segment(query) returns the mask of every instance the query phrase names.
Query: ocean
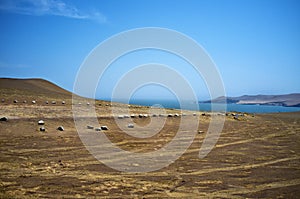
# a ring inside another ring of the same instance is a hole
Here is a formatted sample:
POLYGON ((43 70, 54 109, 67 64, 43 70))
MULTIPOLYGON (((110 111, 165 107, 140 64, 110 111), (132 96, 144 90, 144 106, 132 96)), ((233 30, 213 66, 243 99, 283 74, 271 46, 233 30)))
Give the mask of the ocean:
MULTIPOLYGON (((226 111, 240 112, 249 113, 268 113, 289 112, 293 112, 300 111, 300 107, 286 107, 282 106, 260 105, 251 105, 231 104, 227 104, 226 111)), ((178 101, 166 100, 149 100, 131 99, 128 104, 134 104, 138 105, 147 106, 159 105, 165 108, 180 109, 192 110, 196 110, 196 104, 194 104, 198 102, 187 102, 187 100, 184 104, 184 107, 181 107, 178 101)), ((211 110, 211 104, 209 103, 199 103, 199 111, 206 111, 210 112, 211 110)), ((225 105, 221 104, 214 104, 214 107, 215 111, 221 111, 225 109, 221 108, 225 105)))

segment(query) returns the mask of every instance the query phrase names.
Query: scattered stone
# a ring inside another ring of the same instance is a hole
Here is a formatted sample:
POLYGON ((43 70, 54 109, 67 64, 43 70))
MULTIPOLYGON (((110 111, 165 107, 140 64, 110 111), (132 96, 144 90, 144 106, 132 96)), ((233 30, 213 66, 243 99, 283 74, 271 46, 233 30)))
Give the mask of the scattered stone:
POLYGON ((143 116, 143 114, 139 114, 139 118, 142 118, 143 116))
POLYGON ((203 134, 205 132, 203 131, 198 131, 199 134, 203 134))
POLYGON ((177 113, 173 116, 177 117, 181 116, 177 113))
POLYGON ((130 123, 129 125, 128 123, 128 128, 134 128, 134 124, 130 123))
POLYGON ((56 101, 52 101, 52 104, 56 104, 56 101))
POLYGON ((108 130, 108 127, 106 126, 101 126, 101 130, 108 130))
POLYGON ((47 101, 44 103, 49 104, 49 102, 47 101))
POLYGON ((64 127, 62 126, 60 126, 56 129, 60 131, 64 131, 64 127))
POLYGON ((148 116, 148 114, 144 114, 143 117, 147 118, 148 116))
POLYGON ((39 120, 38 123, 38 125, 44 125, 46 123, 42 120, 39 120))
POLYGON ((129 115, 124 115, 124 118, 130 118, 129 115))
POLYGON ((203 113, 200 115, 204 116, 207 114, 203 113))
POLYGON ((131 114, 130 116, 131 118, 135 118, 137 116, 135 114, 131 114))
POLYGON ((6 117, 2 117, 1 119, 0 117, 0 121, 8 121, 8 118, 6 117))
POLYGON ((16 103, 18 103, 18 100, 15 99, 13 102, 16 103))
POLYGON ((44 132, 45 131, 45 127, 41 126, 43 127, 40 127, 40 131, 44 132))
POLYGON ((125 117, 122 115, 118 115, 118 119, 123 119, 125 117))
POLYGON ((198 114, 194 113, 193 112, 193 116, 196 116, 198 114))
POLYGON ((27 103, 26 99, 25 101, 24 99, 23 103, 27 103))
POLYGON ((89 107, 90 103, 89 102, 86 103, 89 107))
POLYGON ((168 117, 173 117, 173 114, 168 114, 168 117))
POLYGON ((65 103, 65 101, 62 101, 63 106, 65 103))
POLYGON ((89 125, 86 127, 89 129, 94 129, 94 127, 89 125))
POLYGON ((34 100, 33 99, 32 104, 36 104, 36 101, 34 100))
POLYGON ((4 101, 5 103, 5 99, 1 99, 2 104, 4 101))
POLYGON ((95 127, 95 131, 101 131, 101 127, 97 127, 96 129, 95 127))
POLYGON ((157 114, 152 114, 152 117, 157 117, 157 114))

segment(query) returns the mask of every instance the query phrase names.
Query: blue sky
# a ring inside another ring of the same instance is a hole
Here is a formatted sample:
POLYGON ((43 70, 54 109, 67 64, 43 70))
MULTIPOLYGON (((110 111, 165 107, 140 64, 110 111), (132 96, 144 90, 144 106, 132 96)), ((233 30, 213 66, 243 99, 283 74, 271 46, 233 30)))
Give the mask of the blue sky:
MULTIPOLYGON (((35 77, 47 79, 67 89, 72 90, 77 71, 85 58, 93 48, 106 39, 120 32, 135 28, 150 27, 160 27, 176 30, 192 38, 205 48, 207 52, 216 64, 223 80, 227 95, 232 96, 237 96, 245 94, 280 94, 300 92, 300 2, 288 0, 210 0, 205 1, 197 0, 193 1, 173 0, 129 0, 125 1, 117 0, 91 0, 87 1, 79 0, 70 1, 62 0, 20 0, 16 1, 0 0, 0 50, 0 77, 9 77, 28 78, 35 77)), ((207 98, 208 96, 204 81, 198 78, 185 64, 175 59, 170 64, 189 79, 191 84, 200 98, 207 98)), ((128 65, 127 70, 139 63, 156 62, 168 63, 170 56, 163 53, 158 55, 154 52, 144 52, 143 57, 137 53, 134 58, 135 63, 125 58, 120 65, 128 65)), ((103 88, 97 93, 97 97, 108 98, 112 89, 111 78, 118 79, 126 70, 120 69, 116 63, 107 78, 102 81, 103 88)), ((156 89, 161 90, 150 85, 144 88, 137 95, 143 94, 155 97, 152 92, 156 89)), ((161 96, 168 96, 168 90, 161 96)))

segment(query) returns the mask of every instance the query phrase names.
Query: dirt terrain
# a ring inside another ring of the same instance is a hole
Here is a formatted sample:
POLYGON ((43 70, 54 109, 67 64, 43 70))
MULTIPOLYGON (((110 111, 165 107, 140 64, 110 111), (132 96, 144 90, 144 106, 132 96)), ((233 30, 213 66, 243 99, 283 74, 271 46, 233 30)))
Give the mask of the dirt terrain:
MULTIPOLYGON (((186 116, 172 117, 165 117, 166 123, 159 133, 149 138, 142 139, 129 136, 121 130, 111 112, 112 107, 117 107, 121 115, 128 106, 120 104, 112 104, 102 101, 95 101, 95 107, 99 124, 108 126, 110 130, 102 131, 117 146, 125 150, 142 153, 157 150, 172 140, 178 130, 181 118, 185 117, 192 120, 196 117, 199 121, 198 131, 192 144, 179 159, 168 166, 156 171, 145 173, 128 173, 115 170, 101 163, 90 154, 80 139, 74 124, 71 94, 43 80, 22 80, 22 85, 14 80, 2 79, 0 83, 0 100, 0 117, 6 116, 9 121, 0 121, 0 198, 300 198, 300 112, 252 115, 245 114, 236 119, 230 113, 226 118, 224 128, 217 143, 211 152, 203 159, 199 159, 199 149, 208 131, 208 126, 211 119, 210 112, 203 115, 199 111, 195 117, 192 112, 185 111, 186 116), (40 132, 38 123, 41 119, 45 121, 45 132, 40 132), (61 131, 56 130, 58 126, 63 126, 65 130, 61 131)), ((153 120, 161 120, 161 117, 139 117, 132 119, 135 125, 146 125, 153 120)), ((149 114, 148 107, 133 106, 129 107, 130 113, 141 114, 149 114)), ((81 106, 76 102, 76 106, 93 110, 93 106, 87 104, 89 100, 81 98, 81 106)), ((183 114, 179 110, 167 110, 167 113, 176 113, 183 114)), ((127 124, 131 122, 131 118, 125 118, 121 121, 127 124)))

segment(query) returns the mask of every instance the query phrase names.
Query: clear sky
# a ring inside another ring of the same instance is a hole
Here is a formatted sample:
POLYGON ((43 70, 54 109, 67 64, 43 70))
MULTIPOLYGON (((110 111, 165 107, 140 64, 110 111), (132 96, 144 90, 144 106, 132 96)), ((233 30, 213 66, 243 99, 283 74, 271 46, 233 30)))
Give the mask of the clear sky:
MULTIPOLYGON (((203 46, 216 64, 223 79, 227 96, 237 96, 245 94, 283 94, 300 92, 300 1, 282 0, 186 0, 91 0, 87 1, 81 0, 68 1, 64 0, 0 0, 0 77, 8 77, 29 78, 34 77, 47 79, 67 89, 72 90, 77 71, 85 58, 93 48, 106 39, 120 32, 135 28, 150 27, 159 27, 172 29, 187 35, 203 46)), ((191 79, 191 83, 200 98, 208 98, 203 88, 204 83, 193 77, 193 72, 186 72, 186 78, 191 79)), ((161 57, 163 63, 168 62, 168 55, 160 54, 156 56, 156 52, 149 52, 148 57, 156 57, 155 61, 159 62, 161 57)), ((147 61, 153 61, 146 58, 132 63, 125 58, 123 64, 129 65, 127 69, 147 61)), ((124 71, 115 66, 110 75, 116 79, 120 77, 124 71)), ((188 71, 185 65, 178 61, 170 64, 180 71, 188 71)), ((107 90, 99 91, 96 97, 105 98, 109 97, 109 86, 107 86, 107 90)), ((104 85, 110 85, 110 79, 102 80, 104 85)), ((141 57, 136 54, 134 59, 141 57)))

